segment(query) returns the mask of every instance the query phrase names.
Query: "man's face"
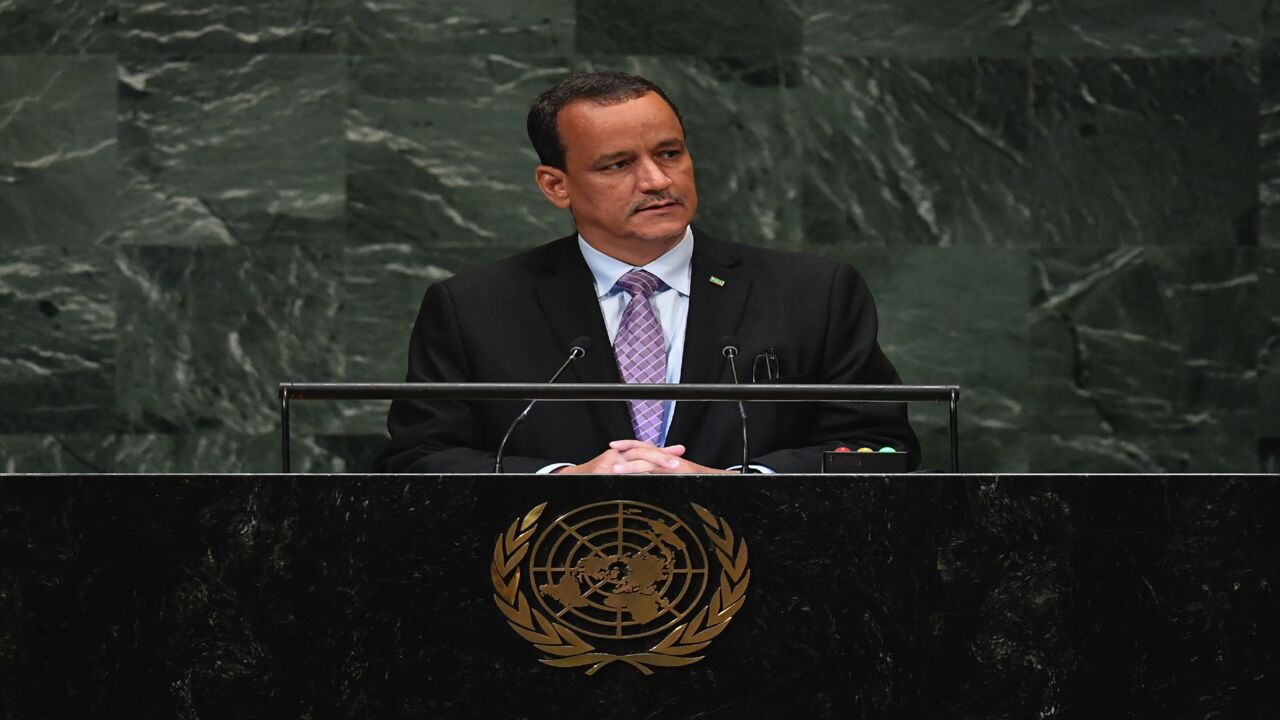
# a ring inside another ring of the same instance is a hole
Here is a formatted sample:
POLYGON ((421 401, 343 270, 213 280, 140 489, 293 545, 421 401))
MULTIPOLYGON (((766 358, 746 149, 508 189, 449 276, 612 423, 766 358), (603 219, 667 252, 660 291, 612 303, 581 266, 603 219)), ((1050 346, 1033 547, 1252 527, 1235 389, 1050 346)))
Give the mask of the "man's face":
POLYGON ((686 148, 680 122, 670 107, 658 94, 650 92, 636 99, 613 105, 601 105, 588 101, 575 101, 563 107, 558 117, 558 130, 565 153, 566 170, 561 173, 539 167, 539 185, 555 205, 570 209, 578 229, 586 240, 606 252, 624 249, 641 255, 660 254, 682 237, 698 206, 692 161, 686 148))

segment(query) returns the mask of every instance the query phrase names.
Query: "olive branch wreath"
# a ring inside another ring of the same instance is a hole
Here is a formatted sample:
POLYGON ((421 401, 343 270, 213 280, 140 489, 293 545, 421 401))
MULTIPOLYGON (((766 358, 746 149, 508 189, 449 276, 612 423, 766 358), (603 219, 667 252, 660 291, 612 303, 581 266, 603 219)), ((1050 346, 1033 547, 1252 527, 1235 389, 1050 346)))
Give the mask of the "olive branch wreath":
POLYGON ((491 569, 495 602, 514 631, 541 651, 557 657, 540 660, 545 664, 561 668, 590 666, 585 673, 590 676, 615 661, 626 663, 646 675, 653 675, 653 667, 675 667, 691 665, 703 659, 704 655, 693 655, 704 649, 720 634, 743 605, 750 580, 746 540, 738 539, 735 550, 735 537, 728 523, 697 504, 690 504, 703 522, 705 532, 712 542, 721 568, 719 584, 708 605, 701 608, 691 621, 677 626, 660 641, 644 652, 620 655, 598 651, 569 627, 551 620, 543 613, 533 608, 520 588, 521 572, 519 565, 528 554, 530 541, 537 529, 537 523, 546 507, 545 502, 530 510, 523 518, 517 518, 496 541, 491 569))

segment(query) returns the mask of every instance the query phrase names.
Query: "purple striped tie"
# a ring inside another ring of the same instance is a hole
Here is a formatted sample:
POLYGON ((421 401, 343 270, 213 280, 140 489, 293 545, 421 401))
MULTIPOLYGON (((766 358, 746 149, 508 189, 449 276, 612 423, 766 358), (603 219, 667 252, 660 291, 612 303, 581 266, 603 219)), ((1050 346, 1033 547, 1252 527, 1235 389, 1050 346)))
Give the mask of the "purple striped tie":
MULTIPOLYGON (((667 372, 666 348, 661 326, 649 301, 649 296, 661 286, 661 280, 645 270, 634 270, 624 274, 615 285, 632 296, 624 311, 614 342, 614 349, 621 377, 626 383, 665 383, 667 372)), ((659 442, 664 414, 663 402, 658 400, 628 401, 635 438, 655 445, 659 442)))

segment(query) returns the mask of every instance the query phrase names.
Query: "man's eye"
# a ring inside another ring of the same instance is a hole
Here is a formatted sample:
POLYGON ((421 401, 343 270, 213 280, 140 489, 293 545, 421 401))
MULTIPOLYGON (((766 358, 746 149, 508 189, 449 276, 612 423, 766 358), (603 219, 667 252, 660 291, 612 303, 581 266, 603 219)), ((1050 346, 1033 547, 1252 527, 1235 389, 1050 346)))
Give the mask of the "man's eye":
POLYGON ((661 157, 668 159, 672 159, 678 157, 682 154, 680 150, 667 150, 659 153, 661 157))
POLYGON ((608 170, 616 170, 621 169, 627 165, 629 161, 621 160, 614 163, 605 166, 603 169, 608 170))

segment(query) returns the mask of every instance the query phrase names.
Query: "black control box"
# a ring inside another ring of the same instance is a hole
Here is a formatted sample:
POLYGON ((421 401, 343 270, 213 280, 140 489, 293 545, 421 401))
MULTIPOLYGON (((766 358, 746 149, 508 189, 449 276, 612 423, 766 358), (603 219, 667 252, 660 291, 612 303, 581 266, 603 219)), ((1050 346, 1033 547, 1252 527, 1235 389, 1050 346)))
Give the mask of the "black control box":
POLYGON ((876 474, 907 473, 909 452, 866 452, 824 451, 822 473, 876 474))

